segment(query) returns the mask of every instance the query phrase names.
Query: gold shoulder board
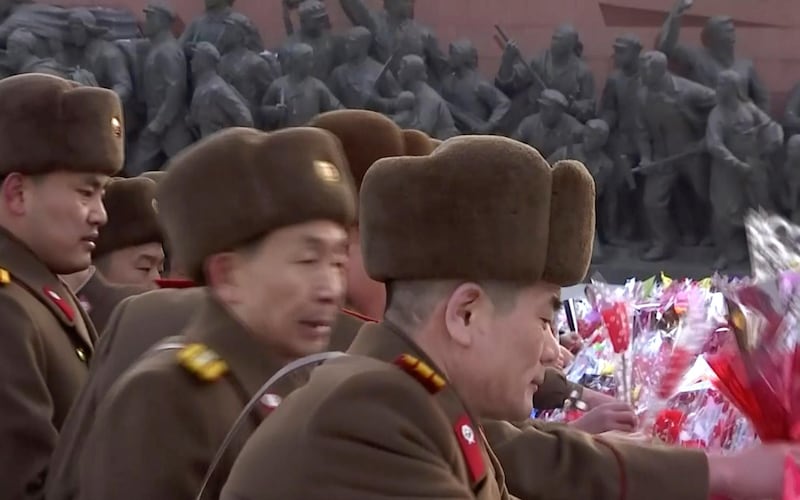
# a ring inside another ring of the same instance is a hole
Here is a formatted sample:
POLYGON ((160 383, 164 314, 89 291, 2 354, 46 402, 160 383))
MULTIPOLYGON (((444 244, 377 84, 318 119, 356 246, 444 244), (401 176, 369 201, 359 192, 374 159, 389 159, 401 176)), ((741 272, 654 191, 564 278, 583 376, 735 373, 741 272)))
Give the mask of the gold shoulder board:
POLYGON ((177 352, 177 359, 181 366, 199 379, 206 382, 212 382, 217 380, 227 373, 229 368, 226 362, 217 355, 213 350, 202 344, 195 343, 193 344, 188 344, 177 352))
POLYGON ((432 394, 435 394, 445 387, 446 383, 443 377, 434 371, 428 364, 414 356, 407 354, 403 354, 395 360, 395 364, 417 380, 432 394))

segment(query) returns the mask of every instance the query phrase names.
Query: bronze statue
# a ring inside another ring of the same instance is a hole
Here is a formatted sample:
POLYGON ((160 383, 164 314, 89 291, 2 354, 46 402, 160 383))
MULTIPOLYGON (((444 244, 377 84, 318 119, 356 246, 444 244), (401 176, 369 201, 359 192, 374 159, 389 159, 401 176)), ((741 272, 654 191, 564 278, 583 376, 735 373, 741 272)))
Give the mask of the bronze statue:
POLYGON ((434 88, 439 88, 442 80, 449 71, 447 60, 440 48, 435 34, 428 28, 417 22, 414 17, 415 0, 383 0, 383 10, 377 12, 370 10, 364 0, 339 0, 342 8, 352 24, 365 27, 374 34, 373 57, 381 63, 390 63, 390 68, 394 74, 398 74, 401 58, 406 55, 417 55, 423 59, 428 70, 429 82, 434 88))
POLYGON ((260 114, 259 109, 265 93, 273 81, 281 76, 278 68, 270 65, 266 59, 248 48, 247 41, 249 34, 249 19, 240 13, 234 12, 225 21, 226 27, 220 42, 222 56, 219 64, 218 71, 221 77, 233 86, 245 100, 257 125, 262 125, 257 118, 260 114))
POLYGON ((450 62, 452 72, 444 81, 442 87, 442 95, 448 103, 457 125, 462 132, 478 134, 487 134, 494 133, 497 129, 500 121, 507 114, 510 107, 510 101, 500 90, 481 76, 478 71, 478 52, 470 40, 462 39, 451 44, 449 48, 450 62))
POLYGON ((565 96, 555 89, 547 89, 540 93, 538 100, 539 112, 524 119, 512 136, 515 139, 528 144, 535 148, 546 158, 553 154, 560 148, 576 143, 583 131, 583 126, 576 118, 567 113, 569 103, 565 96))
POLYGON ((792 88, 787 100, 784 113, 784 125, 787 135, 794 135, 800 133, 800 82, 792 88))
POLYGON ((783 132, 781 127, 747 97, 740 73, 734 70, 724 70, 718 75, 717 98, 718 103, 709 116, 706 137, 708 149, 712 156, 710 195, 714 220, 713 224, 715 241, 719 257, 715 265, 715 269, 724 269, 731 263, 743 261, 747 256, 744 240, 743 217, 748 209, 761 206, 767 209, 772 208, 769 186, 767 158, 783 144, 783 132))
POLYGON ((784 205, 787 207, 790 220, 796 224, 800 224, 800 134, 796 134, 791 136, 787 142, 787 155, 782 174, 785 181, 785 189, 783 193, 784 199, 784 205))
POLYGON ((52 58, 45 58, 39 57, 36 53, 38 42, 36 36, 26 28, 20 28, 11 33, 6 42, 5 65, 11 75, 15 74, 30 73, 43 73, 70 79, 69 70, 52 58))
POLYGON ((607 238, 618 242, 631 239, 639 226, 638 210, 639 198, 632 170, 639 162, 637 123, 641 86, 639 66, 642 44, 636 35, 626 34, 616 38, 613 45, 614 70, 608 75, 599 105, 599 117, 608 124, 610 129, 609 148, 614 164, 614 170, 608 181, 606 199, 597 217, 602 219, 607 238))
POLYGON ((223 129, 231 127, 254 127, 253 118, 247 105, 233 87, 220 77, 216 70, 221 57, 215 46, 208 42, 200 42, 195 47, 194 54, 191 62, 194 90, 186 123, 197 132, 198 137, 203 138, 223 129))
MULTIPOLYGON (((606 153, 605 148, 609 138, 610 130, 608 124, 599 118, 588 121, 582 129, 582 141, 565 146, 560 148, 548 158, 548 162, 552 165, 561 160, 572 159, 580 161, 587 167, 595 181, 597 213, 603 213, 602 207, 608 202, 608 197, 615 194, 607 191, 614 172, 614 164, 606 153)), ((603 244, 607 242, 603 225, 605 221, 598 217, 596 221, 596 228, 593 252, 593 262, 601 262, 604 258, 604 251, 603 244)))
POLYGON ((307 44, 313 48, 315 57, 313 72, 313 76, 323 81, 327 81, 332 71, 338 64, 341 50, 339 39, 332 34, 330 21, 325 4, 318 0, 304 0, 297 9, 300 22, 300 30, 290 35, 284 45, 285 49, 297 43, 307 44))
POLYGON ((174 12, 165 1, 152 0, 144 10, 145 14, 144 32, 150 41, 150 46, 143 62, 142 80, 142 90, 146 111, 146 126, 140 134, 131 154, 126 168, 129 175, 138 175, 143 172, 160 169, 168 159, 193 142, 193 138, 186 124, 188 93, 187 64, 183 49, 170 30, 175 17, 174 12))
POLYGON ((64 44, 61 62, 69 67, 83 68, 91 72, 100 86, 114 91, 124 104, 133 97, 133 84, 125 56, 117 45, 103 38, 108 30, 98 25, 95 17, 88 9, 76 8, 71 11, 68 18, 68 37, 64 44))
POLYGON ((405 119, 394 118, 402 128, 419 130, 424 132, 434 139, 444 140, 459 134, 446 102, 427 82, 427 71, 425 62, 421 57, 414 55, 407 55, 402 58, 398 74, 398 79, 402 88, 414 95, 414 106, 412 111, 406 115, 414 120, 410 123, 405 119))
POLYGON ((657 43, 657 48, 686 69, 688 78, 711 88, 715 88, 720 72, 728 69, 733 70, 740 74, 745 95, 764 111, 768 109, 769 94, 757 73, 751 60, 736 58, 735 49, 736 34, 733 20, 728 16, 714 16, 707 21, 702 33, 703 47, 692 47, 683 45, 678 42, 682 15, 692 7, 692 0, 678 0, 666 20, 657 43))
POLYGON ((349 29, 345 37, 345 51, 346 61, 334 69, 330 78, 330 89, 339 99, 345 107, 353 109, 369 109, 383 113, 390 114, 396 111, 396 97, 400 91, 399 85, 390 70, 368 55, 372 42, 372 34, 365 27, 357 26, 349 29))
POLYGON ((706 117, 715 104, 715 94, 713 90, 687 79, 669 73, 666 54, 651 50, 642 56, 642 77, 643 87, 640 98, 639 150, 642 159, 637 170, 644 176, 644 205, 651 236, 642 258, 646 260, 656 261, 668 258, 674 253, 676 228, 670 210, 673 197, 679 181, 683 179, 691 188, 698 204, 694 214, 699 223, 694 228, 680 228, 687 239, 687 244, 696 244, 708 228, 702 223, 707 213, 708 195, 708 167, 702 154, 703 150, 702 142, 706 117))
MULTIPOLYGON (((181 35, 179 41, 186 51, 191 54, 195 45, 201 42, 210 42, 220 51, 219 44, 225 31, 226 21, 234 11, 232 7, 235 0, 204 0, 205 6, 205 12, 193 20, 181 35)), ((259 52, 263 49, 263 42, 257 28, 248 20, 248 29, 247 44, 249 49, 259 52)))
POLYGON ((288 66, 288 74, 274 81, 265 94, 261 109, 268 129, 274 129, 295 126, 301 126, 307 124, 312 118, 321 113, 343 108, 339 101, 322 81, 312 76, 315 61, 313 48, 307 44, 299 43, 290 47, 288 66))
POLYGON ((524 116, 536 111, 538 95, 546 88, 557 90, 567 99, 568 105, 566 111, 583 122, 595 116, 595 97, 594 78, 588 66, 582 58, 583 47, 576 29, 570 25, 560 25, 552 36, 550 48, 529 63, 526 62, 515 42, 511 39, 506 43, 495 84, 512 99, 512 113, 506 118, 504 128, 515 127, 524 116))

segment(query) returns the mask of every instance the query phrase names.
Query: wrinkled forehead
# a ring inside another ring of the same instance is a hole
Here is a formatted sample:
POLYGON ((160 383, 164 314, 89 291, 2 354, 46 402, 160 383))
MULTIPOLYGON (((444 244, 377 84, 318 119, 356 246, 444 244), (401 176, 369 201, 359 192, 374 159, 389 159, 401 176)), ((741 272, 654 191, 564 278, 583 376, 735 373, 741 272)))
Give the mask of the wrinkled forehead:
POLYGON ((463 54, 472 53, 475 49, 473 44, 470 40, 462 39, 454 41, 450 45, 450 50, 452 53, 463 54))

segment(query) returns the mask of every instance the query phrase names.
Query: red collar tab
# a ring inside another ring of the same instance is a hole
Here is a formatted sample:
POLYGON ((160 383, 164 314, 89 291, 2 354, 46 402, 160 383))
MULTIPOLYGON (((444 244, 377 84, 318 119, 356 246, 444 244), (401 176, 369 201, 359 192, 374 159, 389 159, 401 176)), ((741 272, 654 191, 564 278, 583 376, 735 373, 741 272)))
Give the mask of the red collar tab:
POLYGON ((481 453, 480 436, 479 432, 473 425, 468 415, 464 414, 456 420, 453 428, 461 450, 466 462, 471 482, 479 482, 485 475, 485 463, 481 453))
POLYGON ((75 312, 72 306, 66 299, 62 298, 59 294, 49 287, 44 287, 43 290, 44 294, 61 310, 70 322, 73 322, 75 317, 75 312))
POLYGON ((403 354, 396 359, 394 363, 410 375, 419 381, 431 394, 435 394, 445 387, 446 383, 443 377, 434 371, 428 364, 414 356, 407 354, 403 354))
POLYGON ((159 288, 164 289, 181 289, 192 288, 198 286, 196 283, 191 280, 185 279, 156 279, 154 281, 159 288))
POLYGON ((341 311, 345 314, 356 318, 366 322, 377 323, 379 321, 375 319, 368 316, 346 308, 342 308, 341 311))

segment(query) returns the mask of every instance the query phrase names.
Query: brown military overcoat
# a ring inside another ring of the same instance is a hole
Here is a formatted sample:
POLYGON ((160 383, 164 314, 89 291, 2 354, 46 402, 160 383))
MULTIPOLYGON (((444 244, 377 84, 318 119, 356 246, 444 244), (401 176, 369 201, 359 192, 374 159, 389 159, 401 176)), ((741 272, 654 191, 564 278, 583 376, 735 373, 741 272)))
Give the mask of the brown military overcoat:
MULTIPOLYGON (((71 500, 77 498, 79 474, 79 458, 87 436, 94 423, 98 406, 116 380, 145 352, 160 341, 178 334, 187 326, 194 315, 200 312, 208 292, 203 286, 182 289, 165 288, 130 297, 121 302, 114 312, 99 340, 91 367, 90 378, 64 425, 61 439, 53 456, 52 467, 47 486, 47 500, 71 500)), ((331 350, 343 350, 347 348, 364 321, 347 313, 342 312, 331 337, 331 350)))
POLYGON ((108 282, 96 268, 87 282, 79 289, 75 293, 92 322, 97 332, 102 333, 106 326, 113 311, 117 305, 127 297, 147 292, 148 288, 143 286, 123 285, 108 282))
POLYGON ((307 385, 287 398, 257 430, 240 454, 220 498, 224 500, 259 500, 265 498, 302 499, 306 500, 408 498, 465 499, 508 499, 501 469, 490 451, 474 418, 465 407, 455 390, 438 374, 434 365, 413 342, 397 330, 382 323, 363 326, 348 353, 358 355, 331 361, 316 369, 307 385))
MULTIPOLYGON (((263 346, 216 300, 209 296, 203 299, 203 305, 179 339, 181 347, 166 348, 160 343, 137 361, 112 387, 98 407, 94 423, 87 436, 79 465, 79 498, 83 500, 130 499, 169 500, 179 498, 191 499, 197 494, 211 462, 240 413, 266 380, 286 364, 287 360, 275 355, 263 346), (196 351, 191 351, 193 345, 199 346, 196 351)), ((211 484, 208 498, 216 498, 233 460, 246 439, 265 415, 256 411, 246 421, 241 431, 228 448, 211 484)))
POLYGON ((87 378, 89 361, 96 335, 90 321, 66 285, 54 274, 22 243, 4 229, 0 229, 0 349, 0 497, 14 500, 42 498, 49 461, 68 411, 87 378))

